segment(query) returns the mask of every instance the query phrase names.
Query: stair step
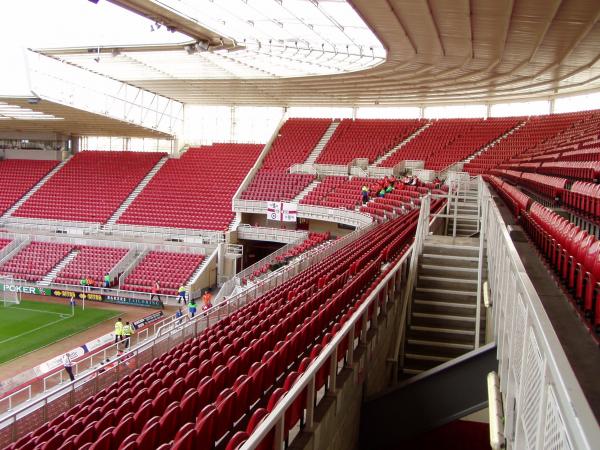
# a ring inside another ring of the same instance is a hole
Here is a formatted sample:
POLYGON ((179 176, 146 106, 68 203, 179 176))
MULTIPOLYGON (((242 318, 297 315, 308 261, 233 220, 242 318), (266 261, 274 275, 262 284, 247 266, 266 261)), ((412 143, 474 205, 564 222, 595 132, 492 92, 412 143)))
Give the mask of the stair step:
POLYGON ((475 285, 477 288, 477 279, 473 280, 463 279, 452 277, 440 277, 436 276, 424 275, 419 274, 418 280, 428 281, 429 283, 434 282, 443 282, 456 283, 468 285, 475 285))
POLYGON ((423 253, 421 257, 428 258, 432 258, 443 259, 452 261, 457 260, 455 261, 460 261, 477 262, 479 258, 476 256, 469 256, 455 255, 441 254, 427 253, 423 253))
POLYGON ((432 361, 440 363, 446 362, 451 360, 453 358, 443 356, 425 355, 421 355, 417 354, 407 353, 406 355, 405 353, 405 358, 410 359, 415 359, 419 360, 432 361))
POLYGON ((411 322, 411 326, 438 327, 455 329, 474 330, 476 318, 463 316, 444 314, 426 313, 416 312, 412 312, 411 322))
POLYGON ((406 367, 402 369, 403 373, 410 375, 417 375, 423 372, 424 372, 424 370, 408 368, 406 367))
POLYGON ((457 303, 440 301, 420 300, 414 299, 412 312, 416 313, 435 314, 447 316, 470 317, 475 317, 476 313, 476 303, 457 303))
POLYGON ((455 342, 465 343, 468 344, 473 342, 475 337, 474 324, 472 329, 461 329, 438 327, 421 326, 417 325, 411 325, 408 334, 408 338, 420 340, 435 340, 455 342))
POLYGON ((441 358, 454 358, 474 349, 474 343, 469 344, 460 342, 450 342, 430 340, 407 339, 406 354, 411 354, 426 355, 441 358))
POLYGON ((414 300, 414 304, 418 305, 435 306, 460 309, 467 310, 467 311, 476 309, 476 305, 468 303, 459 303, 439 301, 425 300, 414 300))
POLYGON ((458 290, 445 289, 418 287, 417 285, 415 292, 419 294, 426 294, 432 296, 433 299, 441 297, 443 299, 447 296, 463 298, 466 297, 476 297, 477 293, 476 290, 472 291, 458 290))
POLYGON ((445 278, 452 278, 457 280, 466 281, 477 280, 477 268, 467 268, 448 266, 442 266, 427 264, 420 264, 419 271, 420 276, 434 277, 445 278))

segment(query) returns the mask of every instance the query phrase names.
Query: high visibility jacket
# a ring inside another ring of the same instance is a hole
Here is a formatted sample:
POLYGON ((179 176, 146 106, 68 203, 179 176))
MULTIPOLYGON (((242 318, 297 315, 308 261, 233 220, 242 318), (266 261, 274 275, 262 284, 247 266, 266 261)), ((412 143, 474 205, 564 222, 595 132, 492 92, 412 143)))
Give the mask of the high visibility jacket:
POLYGON ((115 335, 120 336, 122 336, 123 335, 124 327, 123 323, 119 321, 118 320, 115 324, 115 335))
POLYGON ((109 275, 105 275, 104 280, 106 282, 110 282, 110 277, 109 275))
POLYGON ((132 326, 130 325, 124 325, 122 331, 124 336, 130 336, 134 334, 134 331, 132 326))
POLYGON ((178 289, 178 293, 180 293, 185 292, 186 288, 184 286, 180 286, 178 289))

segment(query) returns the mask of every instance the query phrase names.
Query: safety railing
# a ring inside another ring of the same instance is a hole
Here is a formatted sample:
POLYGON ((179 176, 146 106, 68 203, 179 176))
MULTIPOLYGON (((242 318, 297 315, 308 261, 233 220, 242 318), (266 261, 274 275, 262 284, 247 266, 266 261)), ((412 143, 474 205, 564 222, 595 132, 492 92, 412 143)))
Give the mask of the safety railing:
POLYGON ((238 232, 238 238, 244 239, 264 241, 286 243, 299 242, 297 241, 305 239, 308 235, 308 231, 297 230, 291 229, 253 226, 246 224, 240 224, 237 230, 238 232))
MULTIPOLYGON (((340 223, 357 227, 361 227, 367 225, 373 221, 371 216, 356 211, 337 208, 330 208, 318 206, 300 204, 298 207, 298 217, 323 221, 340 223)), ((236 212, 241 212, 261 214, 266 214, 267 208, 267 202, 263 201, 247 200, 239 200, 233 199, 233 210, 236 212)))
MULTIPOLYGON (((553 448, 590 450, 597 447, 600 440, 600 429, 536 291, 518 255, 499 210, 493 202, 489 202, 485 224, 486 228, 489 273, 488 277, 492 304, 494 332, 498 348, 500 386, 502 394, 505 415, 503 432, 506 439, 506 449, 520 449, 525 448, 546 449, 553 448)), ((487 186, 482 186, 486 196, 490 195, 487 186)))

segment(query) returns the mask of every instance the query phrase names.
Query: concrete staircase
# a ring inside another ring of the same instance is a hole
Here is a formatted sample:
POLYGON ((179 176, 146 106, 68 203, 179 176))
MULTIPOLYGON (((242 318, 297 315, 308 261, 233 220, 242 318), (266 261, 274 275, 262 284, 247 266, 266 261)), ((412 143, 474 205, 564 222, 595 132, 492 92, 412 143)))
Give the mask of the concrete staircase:
POLYGON ((18 201, 0 217, 0 221, 10 218, 14 212, 18 209, 38 190, 56 173, 68 162, 70 158, 68 158, 60 163, 45 176, 30 190, 18 201))
POLYGON ((321 182, 317 180, 313 180, 310 184, 297 195, 292 201, 292 203, 299 204, 300 201, 308 195, 308 193, 312 191, 315 187, 319 185, 321 182))
POLYGON ((168 161, 169 157, 162 157, 157 163, 148 173, 144 178, 115 212, 109 219, 105 225, 105 228, 115 225, 117 221, 120 217, 152 179, 164 164, 168 161))
POLYGON ((310 154, 304 164, 314 164, 316 160, 332 136, 339 125, 341 121, 333 121, 320 140, 310 154))
POLYGON ((446 233, 449 236, 453 236, 454 220, 453 216, 456 209, 456 236, 461 237, 465 237, 472 236, 478 233, 478 194, 477 187, 475 184, 471 189, 463 193, 459 194, 457 203, 455 198, 451 198, 449 213, 452 217, 448 218, 446 233))
POLYGON ((391 156, 399 149, 417 137, 421 133, 425 130, 430 126, 431 126, 432 122, 428 122, 425 124, 404 140, 384 154, 375 160, 371 166, 378 166, 386 160, 391 156))
MULTIPOLYGON (((462 355, 475 348, 475 336, 479 240, 470 238, 458 238, 454 239, 443 236, 429 236, 425 242, 423 253, 420 258, 416 285, 413 295, 411 318, 404 349, 404 358, 403 373, 410 376, 414 375, 462 355)), ((482 306, 480 336, 480 345, 485 342, 485 314, 482 306)))
POLYGON ((47 286, 54 281, 57 276, 79 253, 79 250, 73 250, 59 263, 46 275, 43 278, 39 283, 39 284, 43 286, 47 286))

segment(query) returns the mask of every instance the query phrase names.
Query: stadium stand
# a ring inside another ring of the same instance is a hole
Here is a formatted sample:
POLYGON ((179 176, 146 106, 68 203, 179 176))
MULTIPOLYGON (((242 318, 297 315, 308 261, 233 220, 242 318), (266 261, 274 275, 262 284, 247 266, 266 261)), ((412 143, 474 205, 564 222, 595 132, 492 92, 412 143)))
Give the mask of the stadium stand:
POLYGON ((39 182, 45 176, 55 167, 58 165, 58 161, 41 161, 12 159, 14 160, 0 160, 0 217, 9 209, 39 182))
POLYGON ((280 129, 278 135, 274 141, 270 150, 263 162, 262 169, 267 170, 285 171, 295 164, 303 163, 317 144, 332 122, 331 119, 313 119, 291 118, 286 121, 280 129))
POLYGON ((7 239, 1 238, 0 241, 0 250, 4 249, 7 245, 9 245, 12 241, 11 239, 7 239))
POLYGON ((255 162, 264 145, 250 144, 216 144, 188 149, 179 159, 170 159, 157 173, 118 220, 117 224, 226 231, 235 214, 231 211, 231 200, 239 186, 255 162))
POLYGON ((422 120, 375 120, 365 119, 361 120, 343 119, 317 159, 315 163, 324 164, 345 165, 357 158, 367 158, 370 163, 397 145, 413 133, 426 122, 422 120))
POLYGON ((112 270, 122 259, 127 253, 128 249, 91 246, 76 247, 78 253, 74 259, 61 270, 53 282, 59 283, 72 284, 78 284, 82 278, 91 278, 96 286, 101 286, 104 280, 104 276, 112 270))
POLYGON ((516 217, 520 218, 522 226, 543 257, 555 272, 557 278, 571 297, 583 320, 595 333, 600 333, 600 304, 597 300, 600 293, 600 260, 600 241, 594 236, 555 212, 537 202, 535 202, 520 190, 495 176, 485 176, 486 180, 494 187, 506 203, 510 205, 516 217))
POLYGON ((74 246, 70 244, 38 242, 31 242, 22 249, 7 261, 0 267, 0 275, 6 275, 25 280, 34 282, 41 281, 44 275, 48 274, 51 270, 73 250, 74 246))
POLYGON ((125 290, 145 292, 151 292, 155 282, 159 282, 161 286, 159 293, 169 295, 176 295, 178 287, 186 283, 204 260, 204 255, 156 251, 150 251, 139 263, 129 275, 121 286, 121 289, 125 290))
POLYGON ((442 170, 455 163, 465 159, 480 149, 491 143, 518 125, 522 120, 518 118, 491 118, 486 120, 478 119, 456 119, 449 122, 457 128, 450 131, 454 136, 444 147, 436 145, 432 147, 433 150, 425 160, 425 168, 432 170, 442 170))
POLYGON ((570 189, 563 189, 561 196, 562 201, 564 206, 573 210, 578 214, 582 215, 587 218, 597 221, 600 217, 600 185, 593 183, 581 181, 576 181, 571 185, 570 189))
MULTIPOLYGON (((26 436, 7 449, 14 450, 27 441, 32 448, 97 449, 112 448, 113 443, 120 443, 120 448, 157 448, 166 443, 176 449, 191 448, 213 448, 216 443, 232 448, 246 439, 244 434, 236 436, 239 431, 251 432, 319 353, 369 291, 369 287, 382 278, 381 263, 386 260, 396 261, 402 255, 416 228, 416 212, 377 226, 361 239, 351 243, 221 321, 200 335, 174 348, 26 436)), ((285 435, 302 417, 306 403, 299 401, 297 409, 286 420, 285 435)), ((315 390, 327 389, 328 369, 317 378, 315 390)), ((342 360, 345 353, 342 347, 337 358, 342 360)), ((269 449, 271 436, 263 443, 269 449)))
POLYGON ((165 154, 161 153, 89 151, 76 154, 16 211, 13 216, 20 217, 82 222, 105 223, 153 167, 165 154))
POLYGON ((248 187, 242 194, 241 199, 263 201, 288 201, 293 199, 315 179, 313 175, 291 174, 287 172, 292 165, 303 163, 331 124, 331 119, 288 119, 281 127, 277 136, 264 160, 261 168, 248 187))
POLYGON ((315 179, 314 175, 298 174, 291 174, 273 170, 261 169, 253 179, 251 183, 248 187, 242 194, 241 198, 246 200, 269 201, 288 201, 293 199, 315 179))
POLYGON ((329 176, 324 178, 322 182, 305 197, 300 203, 308 205, 316 205, 337 208, 353 209, 361 203, 361 188, 365 183, 369 186, 379 180, 375 178, 370 178, 358 177, 351 179, 339 176, 329 176))
POLYGON ((468 172, 472 175, 482 174, 517 156, 531 149, 573 125, 576 118, 571 114, 559 114, 561 115, 549 116, 530 117, 523 126, 489 149, 479 155, 464 166, 464 170, 468 172))

